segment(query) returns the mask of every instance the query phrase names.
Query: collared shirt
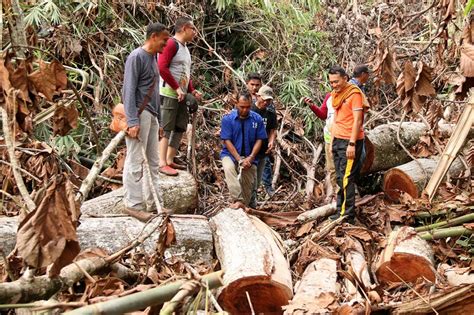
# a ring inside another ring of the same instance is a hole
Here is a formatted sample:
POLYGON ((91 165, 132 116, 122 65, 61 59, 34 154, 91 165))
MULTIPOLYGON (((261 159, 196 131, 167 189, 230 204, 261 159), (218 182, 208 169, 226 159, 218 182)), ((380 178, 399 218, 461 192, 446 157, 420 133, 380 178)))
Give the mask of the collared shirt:
MULTIPOLYGON (((269 135, 271 130, 276 129, 277 129, 277 118, 276 113, 268 108, 269 107, 262 109, 258 108, 255 103, 255 105, 252 105, 251 110, 256 113, 260 115, 262 117, 265 128, 267 134, 267 138, 269 135)), ((265 152, 268 150, 268 139, 264 139, 261 148, 258 154, 256 155, 260 158, 266 156, 265 152)))
POLYGON ((365 89, 365 85, 359 82, 360 81, 356 78, 354 77, 349 80, 349 83, 351 83, 358 86, 364 94, 366 93, 365 89))
MULTIPOLYGON (((221 129, 221 140, 230 140, 241 156, 246 157, 250 155, 257 140, 263 140, 268 139, 262 117, 256 113, 251 111, 249 112, 249 116, 245 119, 240 119, 237 110, 235 109, 222 118, 221 129)), ((226 156, 230 157, 235 162, 236 162, 234 158, 230 153, 224 143, 221 155, 221 159, 226 156)), ((257 164, 259 159, 255 158, 252 164, 257 164)))

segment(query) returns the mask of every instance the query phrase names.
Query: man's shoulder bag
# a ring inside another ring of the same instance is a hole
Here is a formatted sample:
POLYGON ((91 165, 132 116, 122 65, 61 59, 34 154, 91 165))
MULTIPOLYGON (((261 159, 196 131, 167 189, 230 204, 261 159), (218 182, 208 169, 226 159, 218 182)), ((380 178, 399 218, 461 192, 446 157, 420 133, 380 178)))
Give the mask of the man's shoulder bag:
MULTIPOLYGON (((118 103, 113 109, 112 114, 113 116, 112 121, 109 127, 114 132, 118 133, 121 131, 128 131, 127 119, 123 103, 118 103)), ((146 94, 142 103, 138 111, 138 115, 139 117, 148 104, 150 100, 154 90, 156 82, 156 76, 153 82, 146 94)))

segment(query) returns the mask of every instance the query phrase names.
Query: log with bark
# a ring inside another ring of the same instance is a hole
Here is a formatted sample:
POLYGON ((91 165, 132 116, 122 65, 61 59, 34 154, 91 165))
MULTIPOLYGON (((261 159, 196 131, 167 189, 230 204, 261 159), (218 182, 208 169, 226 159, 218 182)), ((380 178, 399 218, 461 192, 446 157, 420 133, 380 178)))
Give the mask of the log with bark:
MULTIPOLYGON (((175 213, 191 213, 196 208, 198 203, 197 184, 193 176, 189 172, 179 171, 179 175, 175 177, 162 175, 159 175, 160 180, 158 186, 158 195, 162 197, 163 207, 170 209, 175 213)), ((101 216, 105 214, 121 214, 125 207, 123 202, 124 192, 124 188, 120 188, 83 203, 81 207, 81 213, 85 216, 101 216)))
POLYGON ((294 298, 290 302, 290 304, 284 307, 285 311, 285 314, 300 314, 327 313, 330 311, 327 307, 336 301, 339 290, 339 287, 337 283, 337 264, 336 260, 325 258, 321 258, 314 261, 307 266, 300 281, 296 286, 294 298))
MULTIPOLYGON (((101 248, 110 253, 115 252, 124 247, 137 237, 142 231, 145 224, 133 218, 123 217, 91 218, 82 218, 77 231, 78 240, 82 249, 91 248, 101 248)), ((193 263, 197 263, 201 262, 211 266, 213 255, 213 242, 212 235, 207 218, 203 216, 195 215, 171 215, 171 221, 175 230, 176 242, 167 250, 171 255, 182 258, 188 262, 193 263)), ((0 239, 4 240, 2 245, 4 252, 8 253, 14 248, 16 240, 16 232, 18 225, 17 217, 0 217, 0 239)), ((157 242, 160 234, 158 232, 151 235, 142 245, 145 251, 150 254, 155 252, 157 242)), ((161 220, 159 217, 153 220, 161 220)))
POLYGON ((262 223, 250 218, 242 209, 223 209, 209 221, 214 234, 216 254, 225 273, 224 278, 224 286, 218 297, 219 304, 227 311, 233 314, 250 314, 252 309, 257 313, 282 313, 281 307, 287 304, 292 296, 292 286, 290 269, 282 251, 283 247, 270 228, 262 223))
POLYGON ((396 230, 392 231, 387 241, 387 245, 382 252, 376 264, 376 274, 377 278, 380 283, 403 282, 413 282, 422 277, 434 282, 436 275, 434 267, 434 254, 429 244, 417 235, 412 227, 404 226, 396 230))
MULTIPOLYGON (((438 161, 435 159, 429 159, 421 158, 390 169, 385 173, 383 183, 383 189, 386 195, 393 200, 397 200, 399 197, 401 192, 405 192, 414 198, 420 198, 422 192, 436 168, 438 161)), ((458 177, 465 171, 465 167, 460 159, 456 159, 452 164, 449 170, 449 177, 458 177)))
MULTIPOLYGON (((397 134, 399 123, 390 123, 378 126, 367 132, 366 141, 366 150, 367 156, 362 169, 362 173, 371 173, 389 169, 408 162, 412 159, 401 147, 397 138, 397 134)), ((409 149, 418 143, 421 136, 428 132, 428 128, 425 123, 413 122, 405 122, 401 124, 400 133, 400 139, 402 144, 409 149)), ((438 124, 441 137, 447 137, 454 131, 454 125, 448 124, 438 124)), ((474 137, 474 128, 471 128, 468 138, 474 137)))

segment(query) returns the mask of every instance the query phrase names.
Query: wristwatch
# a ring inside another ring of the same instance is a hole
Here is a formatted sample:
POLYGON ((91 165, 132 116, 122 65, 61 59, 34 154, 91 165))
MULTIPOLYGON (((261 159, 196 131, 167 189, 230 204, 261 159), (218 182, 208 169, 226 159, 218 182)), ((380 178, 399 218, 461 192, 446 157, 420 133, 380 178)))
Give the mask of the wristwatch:
POLYGON ((348 145, 351 146, 355 146, 355 143, 353 142, 349 142, 348 145))

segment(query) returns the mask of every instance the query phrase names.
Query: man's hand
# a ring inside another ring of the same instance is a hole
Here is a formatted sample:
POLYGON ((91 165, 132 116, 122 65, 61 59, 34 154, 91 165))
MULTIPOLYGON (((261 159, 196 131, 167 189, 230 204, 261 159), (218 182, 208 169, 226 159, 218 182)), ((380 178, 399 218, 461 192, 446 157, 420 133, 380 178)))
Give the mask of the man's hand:
POLYGON ((192 94, 196 99, 197 101, 201 101, 202 99, 203 94, 197 90, 194 90, 192 93, 192 94))
POLYGON ((178 95, 178 102, 180 102, 184 100, 186 95, 182 90, 180 87, 176 90, 176 91, 178 95))
POLYGON ((160 127, 159 130, 159 139, 160 139, 164 137, 164 131, 163 127, 160 127))
POLYGON ((138 138, 139 133, 140 129, 141 128, 137 125, 138 126, 133 126, 128 128, 127 133, 130 138, 138 138))
POLYGON ((314 104, 311 98, 307 97, 304 97, 303 100, 303 102, 307 104, 308 105, 312 105, 314 104))
POLYGON ((272 141, 268 143, 268 147, 266 151, 265 150, 265 154, 268 154, 272 152, 274 148, 274 142, 272 141))
POLYGON ((255 160, 250 156, 248 157, 247 157, 242 161, 242 165, 243 169, 247 169, 251 168, 253 160, 255 160))
POLYGON ((355 146, 352 146, 348 145, 346 152, 346 156, 348 160, 354 160, 355 158, 355 146))

